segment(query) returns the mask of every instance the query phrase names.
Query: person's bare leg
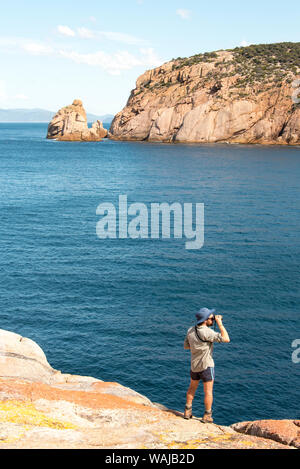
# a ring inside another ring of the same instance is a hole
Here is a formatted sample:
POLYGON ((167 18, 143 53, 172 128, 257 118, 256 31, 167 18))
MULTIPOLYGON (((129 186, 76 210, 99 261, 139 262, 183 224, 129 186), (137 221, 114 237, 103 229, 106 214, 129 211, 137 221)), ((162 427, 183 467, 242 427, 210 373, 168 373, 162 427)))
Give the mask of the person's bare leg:
POLYGON ((191 406, 197 389, 199 384, 199 380, 193 380, 191 379, 189 388, 188 389, 186 397, 186 404, 187 406, 191 406))
POLYGON ((205 412, 204 416, 202 420, 206 422, 211 423, 213 422, 212 415, 213 393, 213 386, 214 382, 213 380, 211 381, 203 382, 204 396, 204 400, 205 412))
POLYGON ((192 403, 197 389, 199 384, 199 380, 193 380, 191 379, 189 388, 188 389, 186 396, 186 404, 185 408, 184 417, 186 419, 190 419, 192 416, 192 403))
POLYGON ((213 380, 211 381, 203 382, 204 396, 204 401, 205 411, 209 412, 210 410, 211 412, 213 401, 213 386, 214 382, 213 380))

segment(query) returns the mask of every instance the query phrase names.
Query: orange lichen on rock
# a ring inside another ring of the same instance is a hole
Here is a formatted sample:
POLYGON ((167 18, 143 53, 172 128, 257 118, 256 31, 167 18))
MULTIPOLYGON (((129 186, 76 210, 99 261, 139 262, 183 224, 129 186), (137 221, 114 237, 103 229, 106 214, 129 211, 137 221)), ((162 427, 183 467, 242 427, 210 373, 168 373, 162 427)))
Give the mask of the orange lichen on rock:
POLYGON ((16 380, 0 379, 0 392, 18 394, 21 399, 34 401, 41 398, 49 400, 53 400, 57 401, 62 400, 72 402, 79 405, 92 408, 125 409, 132 408, 145 409, 144 405, 130 401, 118 396, 100 392, 102 388, 106 388, 108 384, 115 384, 113 383, 106 383, 102 387, 102 383, 97 383, 97 388, 93 391, 83 391, 62 389, 42 383, 32 383, 20 380, 16 380))

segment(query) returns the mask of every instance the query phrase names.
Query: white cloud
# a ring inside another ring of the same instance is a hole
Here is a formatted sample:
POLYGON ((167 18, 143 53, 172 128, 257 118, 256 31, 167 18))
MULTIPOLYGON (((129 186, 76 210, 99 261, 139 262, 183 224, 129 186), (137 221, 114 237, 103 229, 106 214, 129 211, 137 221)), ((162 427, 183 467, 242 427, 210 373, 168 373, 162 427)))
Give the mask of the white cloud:
POLYGON ((177 9, 176 12, 176 14, 180 16, 183 19, 189 19, 191 14, 191 11, 186 9, 177 9))
POLYGON ((18 94, 13 97, 13 98, 17 100, 23 100, 21 101, 27 100, 30 98, 24 94, 18 94))
POLYGON ((13 51, 21 49, 32 55, 48 55, 53 53, 54 49, 50 46, 43 43, 39 41, 38 42, 27 38, 17 37, 0 37, 0 47, 2 47, 5 52, 13 51))
POLYGON ((241 41, 240 46, 242 47, 246 47, 250 45, 251 44, 246 41, 247 40, 242 40, 244 41, 241 41))
POLYGON ((20 45, 22 49, 23 49, 30 54, 35 55, 49 55, 53 53, 53 48, 40 42, 29 41, 27 42, 21 42, 20 45))
POLYGON ((0 46, 7 47, 5 48, 13 47, 17 46, 19 41, 16 38, 12 37, 0 37, 0 46))
POLYGON ((97 21, 96 17, 92 16, 91 17, 90 15, 89 20, 94 23, 97 21))
POLYGON ((77 28, 78 35, 82 38, 87 39, 96 39, 101 40, 105 39, 130 45, 147 45, 147 41, 129 34, 119 32, 103 31, 97 31, 89 29, 84 27, 77 28))
POLYGON ((57 28, 58 32, 62 35, 70 37, 74 37, 75 36, 75 32, 69 27, 65 25, 59 25, 57 28))
POLYGON ((136 56, 127 51, 119 51, 113 54, 109 54, 103 51, 99 51, 92 53, 88 53, 84 54, 73 51, 60 50, 59 52, 62 57, 67 58, 79 64, 83 64, 102 68, 112 75, 119 75, 124 70, 128 70, 138 66, 144 66, 153 67, 158 65, 162 62, 156 55, 153 49, 150 48, 146 49, 140 49, 140 55, 136 56))
MULTIPOLYGON (((36 56, 49 56, 71 60, 76 63, 99 67, 111 74, 119 74, 123 71, 138 67, 152 68, 160 65, 162 61, 151 47, 145 47, 146 44, 141 40, 132 36, 121 33, 98 31, 92 31, 86 28, 78 28, 77 33, 80 37, 93 38, 93 33, 97 38, 105 37, 111 40, 124 42, 131 45, 135 44, 141 46, 134 52, 125 50, 121 50, 109 53, 103 50, 98 50, 91 52, 78 51, 61 45, 49 45, 46 43, 38 42, 33 40, 21 38, 0 38, 0 44, 7 52, 9 44, 12 52, 20 50, 28 54, 36 56)), ((2 95, 4 89, 2 86, 2 95)), ((24 94, 22 99, 25 99, 24 94)))
POLYGON ((146 43, 146 41, 136 37, 127 34, 116 32, 104 32, 100 32, 100 36, 101 35, 107 39, 123 43, 130 45, 141 45, 146 43))
POLYGON ((121 67, 121 64, 114 58, 112 54, 108 54, 102 51, 91 53, 80 53, 73 51, 59 50, 61 57, 67 58, 78 64, 85 64, 91 66, 100 66, 105 69, 111 72, 121 67))
POLYGON ((146 45, 147 41, 144 40, 128 34, 116 32, 102 32, 102 35, 106 38, 110 40, 119 42, 124 43, 130 45, 146 45))
POLYGON ((153 48, 141 48, 140 51, 143 57, 143 64, 150 67, 157 67, 162 64, 162 59, 159 58, 155 52, 153 48))
POLYGON ((81 38, 90 39, 94 38, 95 37, 95 33, 91 30, 87 28, 83 27, 77 28, 78 34, 81 38))

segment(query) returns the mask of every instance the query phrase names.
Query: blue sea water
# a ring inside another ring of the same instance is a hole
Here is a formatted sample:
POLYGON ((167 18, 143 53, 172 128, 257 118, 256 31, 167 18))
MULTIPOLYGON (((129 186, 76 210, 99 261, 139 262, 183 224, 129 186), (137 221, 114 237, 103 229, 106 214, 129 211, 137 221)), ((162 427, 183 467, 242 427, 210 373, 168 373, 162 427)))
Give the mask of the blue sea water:
MULTIPOLYGON (((98 143, 58 142, 45 140, 46 124, 0 124, 0 328, 10 330, 33 339, 43 348, 51 365, 64 372, 91 376, 108 381, 117 381, 172 409, 183 410, 189 379, 190 354, 182 348, 187 329, 194 323, 194 315, 201 306, 213 307, 224 315, 224 323, 231 337, 231 344, 215 344, 216 379, 214 393, 214 418, 219 424, 230 424, 236 421, 271 418, 299 418, 299 388, 300 364, 292 362, 292 341, 299 339, 300 269, 300 147, 217 145, 177 145, 105 141, 98 143), (101 240, 96 236, 97 206, 103 202, 111 202, 117 206, 119 194, 126 194, 129 202, 188 202, 205 204, 205 242, 202 250, 185 250, 185 239, 101 240)), ((201 416, 203 409, 203 393, 200 386, 194 402, 194 413, 201 416)))

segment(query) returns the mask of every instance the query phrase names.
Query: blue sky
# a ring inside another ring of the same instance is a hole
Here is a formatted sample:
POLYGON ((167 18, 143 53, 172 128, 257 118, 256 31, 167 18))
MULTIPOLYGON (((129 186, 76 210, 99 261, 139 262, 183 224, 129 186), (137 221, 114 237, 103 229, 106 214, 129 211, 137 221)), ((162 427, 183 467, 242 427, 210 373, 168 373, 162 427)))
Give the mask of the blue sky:
POLYGON ((1 4, 0 31, 0 108, 31 108, 38 107, 54 111, 78 98, 83 100, 86 110, 95 114, 116 113, 125 105, 131 90, 135 87, 136 78, 145 71, 178 56, 189 56, 201 52, 231 48, 242 45, 288 41, 300 42, 300 1, 259 1, 243 2, 239 1, 151 0, 104 1, 100 0, 66 0, 46 2, 39 0, 13 0, 1 4))

